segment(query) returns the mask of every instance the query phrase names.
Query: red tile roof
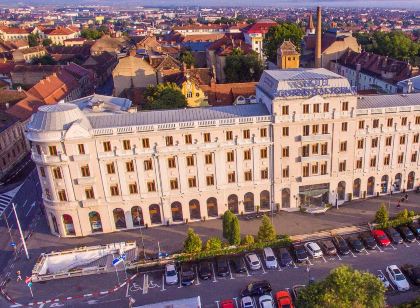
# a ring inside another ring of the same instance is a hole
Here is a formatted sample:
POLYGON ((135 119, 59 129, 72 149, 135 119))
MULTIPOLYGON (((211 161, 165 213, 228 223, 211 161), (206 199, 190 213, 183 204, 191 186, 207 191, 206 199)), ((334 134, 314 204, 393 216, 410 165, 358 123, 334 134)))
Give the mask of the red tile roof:
POLYGON ((263 20, 258 20, 256 23, 252 24, 246 28, 244 28, 244 31, 247 33, 257 33, 266 34, 270 28, 277 25, 278 24, 274 21, 269 19, 261 19, 263 20))

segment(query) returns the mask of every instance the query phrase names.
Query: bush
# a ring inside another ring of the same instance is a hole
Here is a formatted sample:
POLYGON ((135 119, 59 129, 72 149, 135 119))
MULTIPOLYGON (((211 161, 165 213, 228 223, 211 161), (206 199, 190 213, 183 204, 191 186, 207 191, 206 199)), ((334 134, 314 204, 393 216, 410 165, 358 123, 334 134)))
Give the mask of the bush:
POLYGON ((408 215, 409 217, 413 217, 417 215, 416 214, 414 210, 410 210, 412 211, 409 211, 408 215))
POLYGON ((253 235, 246 235, 246 236, 242 238, 241 243, 241 245, 246 246, 247 246, 251 245, 255 243, 255 240, 253 235))
POLYGON ((222 249, 222 241, 217 237, 210 237, 206 242, 205 246, 205 250, 208 251, 218 251, 222 249))
POLYGON ((258 232, 257 239, 258 242, 270 242, 276 239, 276 232, 272 223, 271 222, 270 218, 266 215, 264 215, 262 219, 261 225, 258 232))
POLYGON ((187 236, 184 243, 184 252, 189 253, 197 253, 201 251, 202 249, 202 242, 200 237, 196 234, 192 228, 189 228, 187 234, 187 236))
POLYGON ((382 203, 380 208, 378 210, 375 215, 375 222, 382 225, 386 225, 389 220, 389 214, 387 209, 384 203, 382 203))

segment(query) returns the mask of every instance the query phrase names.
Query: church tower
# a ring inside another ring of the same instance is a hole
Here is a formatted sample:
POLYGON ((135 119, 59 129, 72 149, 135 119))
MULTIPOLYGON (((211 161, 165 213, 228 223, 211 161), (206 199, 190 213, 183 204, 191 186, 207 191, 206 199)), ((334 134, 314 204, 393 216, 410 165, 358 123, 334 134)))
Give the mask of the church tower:
POLYGON ((300 55, 298 51, 297 52, 296 47, 289 39, 288 41, 284 41, 280 46, 277 51, 277 64, 278 68, 282 69, 286 69, 299 68, 300 62, 300 55))
POLYGON ((307 36, 309 34, 315 34, 315 29, 312 16, 312 13, 310 13, 307 26, 306 28, 306 32, 307 36))

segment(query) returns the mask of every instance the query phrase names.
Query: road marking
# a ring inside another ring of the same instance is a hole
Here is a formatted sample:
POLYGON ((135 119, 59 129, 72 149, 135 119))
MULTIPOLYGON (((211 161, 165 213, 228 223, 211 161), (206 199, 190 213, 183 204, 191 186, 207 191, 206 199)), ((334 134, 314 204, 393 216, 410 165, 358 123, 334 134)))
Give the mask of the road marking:
POLYGON ((213 282, 217 282, 215 271, 213 263, 211 263, 212 270, 213 274, 213 282))
POLYGON ((390 246, 394 249, 392 250, 397 250, 397 248, 396 247, 391 244, 393 243, 390 243, 390 246))
POLYGON ((161 291, 165 291, 165 283, 164 279, 165 275, 163 273, 162 278, 162 287, 161 291))
POLYGON ((339 260, 342 261, 342 259, 338 252, 336 253, 338 254, 336 254, 339 260))
POLYGON ((130 296, 129 295, 128 292, 129 294, 129 287, 130 283, 128 281, 127 286, 126 293, 126 297, 130 296))
POLYGON ((219 301, 215 301, 217 306, 217 308, 219 308, 219 301))
POLYGON ((380 247, 379 245, 376 246, 380 252, 384 252, 380 247))
POLYGON ((237 300, 237 298, 235 297, 232 299, 235 301, 236 307, 239 307, 237 300))
POLYGON ((309 265, 313 265, 314 264, 310 261, 309 257, 307 260, 309 264, 309 265))
POLYGON ((232 271, 230 266, 230 262, 227 262, 230 274, 230 279, 235 279, 233 276, 232 271))
POLYGON ((181 279, 181 275, 179 275, 179 284, 178 288, 182 288, 181 279))
POLYGON ((143 294, 147 294, 148 292, 148 275, 146 274, 144 274, 143 287, 143 294))
POLYGON ((402 243, 408 248, 411 247, 405 242, 402 243))
POLYGON ((419 245, 420 245, 420 243, 416 238, 415 242, 419 245))
POLYGON ((197 278, 196 281, 196 285, 200 285, 199 277, 198 272, 197 266, 195 266, 196 278, 197 278))
POLYGON ((357 257, 353 252, 351 249, 350 252, 355 259, 357 257))
POLYGON ((321 256, 324 261, 324 263, 327 263, 327 261, 324 256, 321 256))
POLYGON ((278 271, 280 271, 281 273, 282 269, 280 265, 279 263, 278 265, 278 271))
POLYGON ((29 217, 28 216, 31 211, 35 206, 35 201, 30 207, 28 212, 26 213, 25 217, 29 217))
POLYGON ((386 280, 387 280, 390 286, 394 291, 395 289, 393 285, 389 279, 387 277, 382 271, 383 270, 378 270, 378 272, 380 272, 385 279, 386 280))
POLYGON ((370 254, 367 249, 363 250, 366 252, 366 255, 370 255, 370 254))
POLYGON ((246 262, 244 258, 242 258, 244 262, 246 271, 248 277, 252 275, 250 274, 248 269, 246 265, 246 262))
POLYGON ((257 257, 261 265, 262 271, 263 269, 263 274, 266 274, 267 273, 264 267, 264 266, 263 262, 262 262, 260 257, 258 255, 257 257))
POLYGON ((298 267, 294 261, 292 261, 293 265, 293 266, 296 270, 298 267))

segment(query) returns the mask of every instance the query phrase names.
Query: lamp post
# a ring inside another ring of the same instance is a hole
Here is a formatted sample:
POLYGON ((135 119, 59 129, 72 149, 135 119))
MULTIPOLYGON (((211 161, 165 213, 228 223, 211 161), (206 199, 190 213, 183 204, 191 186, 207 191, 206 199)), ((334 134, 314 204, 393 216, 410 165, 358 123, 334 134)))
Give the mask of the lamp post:
POLYGON ((140 232, 142 244, 143 254, 144 259, 146 259, 145 247, 144 243, 143 230, 142 232, 143 226, 141 225, 141 221, 140 224, 140 232))

